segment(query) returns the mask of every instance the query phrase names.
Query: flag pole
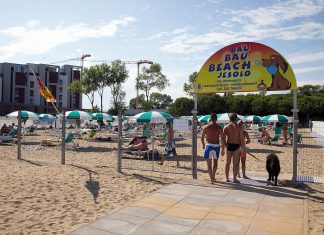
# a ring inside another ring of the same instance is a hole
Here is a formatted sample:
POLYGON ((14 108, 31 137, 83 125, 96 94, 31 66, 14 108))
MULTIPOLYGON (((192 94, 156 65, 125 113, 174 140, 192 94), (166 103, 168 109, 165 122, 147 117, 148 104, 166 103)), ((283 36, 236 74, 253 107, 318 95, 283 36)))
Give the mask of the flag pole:
MULTIPOLYGON (((50 102, 53 106, 57 113, 57 114, 61 115, 61 114, 58 110, 56 106, 55 106, 53 102, 50 102)), ((29 69, 33 74, 33 75, 37 81, 37 79, 36 74, 34 72, 30 67, 29 69)))

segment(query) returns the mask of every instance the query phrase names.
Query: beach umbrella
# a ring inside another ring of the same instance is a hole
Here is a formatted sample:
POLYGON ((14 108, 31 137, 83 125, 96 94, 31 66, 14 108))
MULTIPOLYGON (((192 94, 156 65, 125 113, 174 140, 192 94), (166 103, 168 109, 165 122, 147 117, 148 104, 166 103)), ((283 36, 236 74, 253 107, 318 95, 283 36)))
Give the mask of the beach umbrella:
POLYGON ((139 123, 162 123, 171 122, 173 121, 173 117, 167 113, 163 112, 151 111, 149 112, 143 112, 136 115, 130 118, 133 121, 135 121, 139 123))
POLYGON ((291 122, 291 120, 288 116, 277 114, 273 114, 275 115, 269 115, 262 118, 262 122, 275 122, 286 123, 291 122))
POLYGON ((82 120, 91 120, 95 119, 93 115, 91 113, 83 111, 77 110, 73 110, 75 111, 67 111, 65 114, 67 119, 82 120))
POLYGON ((93 117, 94 116, 96 120, 104 120, 110 122, 114 121, 115 119, 114 117, 108 114, 104 113, 93 113, 93 117))
POLYGON ((197 117, 198 122, 209 122, 210 118, 210 115, 202 115, 197 117))
MULTIPOLYGON (((33 120, 37 120, 39 119, 39 115, 36 113, 28 111, 22 110, 21 113, 21 118, 25 120, 29 119, 33 120)), ((7 114, 6 117, 18 117, 18 111, 14 111, 14 112, 7 114)))
MULTIPOLYGON (((220 123, 229 123, 230 121, 230 115, 233 113, 224 113, 220 114, 217 114, 217 121, 220 123)), ((244 116, 240 115, 237 114, 237 120, 242 120, 244 123, 246 120, 246 118, 244 116)))
POLYGON ((55 119, 56 117, 50 114, 41 114, 38 116, 42 119, 55 119))
POLYGON ((246 116, 246 120, 247 122, 258 123, 262 121, 262 117, 255 115, 249 115, 251 116, 246 116))

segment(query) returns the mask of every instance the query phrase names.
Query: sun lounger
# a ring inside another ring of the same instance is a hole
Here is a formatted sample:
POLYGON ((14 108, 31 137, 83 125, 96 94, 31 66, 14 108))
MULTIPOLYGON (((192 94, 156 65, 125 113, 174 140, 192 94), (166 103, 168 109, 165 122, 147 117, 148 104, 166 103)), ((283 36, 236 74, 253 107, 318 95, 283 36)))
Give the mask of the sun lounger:
POLYGON ((12 136, 8 135, 4 136, 0 136, 0 143, 11 143, 15 140, 14 139, 12 136))

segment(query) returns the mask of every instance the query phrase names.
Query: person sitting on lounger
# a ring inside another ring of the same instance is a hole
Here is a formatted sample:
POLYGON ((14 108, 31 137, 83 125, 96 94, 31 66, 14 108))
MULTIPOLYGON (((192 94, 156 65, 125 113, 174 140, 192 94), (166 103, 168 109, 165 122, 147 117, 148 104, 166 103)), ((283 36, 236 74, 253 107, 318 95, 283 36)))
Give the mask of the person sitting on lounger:
POLYGON ((260 142, 262 144, 267 144, 265 143, 271 144, 270 140, 270 136, 268 132, 267 132, 265 128, 261 129, 263 128, 259 128, 260 136, 258 140, 258 142, 260 142))
POLYGON ((7 135, 10 131, 7 125, 6 124, 2 124, 4 125, 2 126, 0 131, 0 135, 7 135))
POLYGON ((129 146, 125 149, 129 150, 134 151, 147 151, 148 149, 148 145, 147 141, 145 137, 135 137, 129 144, 129 146))

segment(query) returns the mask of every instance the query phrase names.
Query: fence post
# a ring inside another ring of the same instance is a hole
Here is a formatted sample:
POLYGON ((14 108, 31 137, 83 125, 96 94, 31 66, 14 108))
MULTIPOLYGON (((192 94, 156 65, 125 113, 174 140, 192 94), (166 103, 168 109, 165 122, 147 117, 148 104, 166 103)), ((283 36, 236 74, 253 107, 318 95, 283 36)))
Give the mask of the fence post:
POLYGON ((192 129, 192 173, 193 179, 197 179, 197 95, 195 95, 194 98, 194 108, 192 112, 193 116, 192 129))
POLYGON ((61 164, 64 165, 65 165, 65 112, 66 111, 62 110, 62 135, 61 156, 61 164))
POLYGON ((122 172, 121 167, 122 169, 122 120, 122 111, 120 110, 118 110, 118 148, 117 165, 117 170, 118 172, 122 172))
POLYGON ((17 137, 17 160, 20 160, 21 158, 21 127, 22 129, 21 121, 22 119, 21 114, 21 110, 18 110, 18 128, 17 132, 18 130, 17 137))
POLYGON ((298 137, 297 138, 298 131, 298 118, 297 99, 297 90, 294 90, 293 93, 293 110, 292 108, 293 116, 293 170, 292 181, 295 182, 297 181, 297 164, 298 146, 297 148, 298 142, 297 143, 298 137))

